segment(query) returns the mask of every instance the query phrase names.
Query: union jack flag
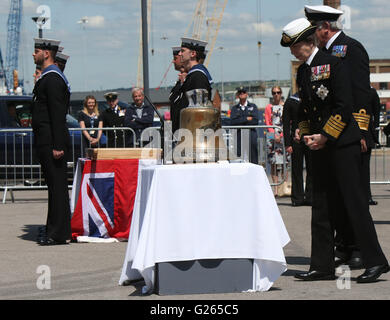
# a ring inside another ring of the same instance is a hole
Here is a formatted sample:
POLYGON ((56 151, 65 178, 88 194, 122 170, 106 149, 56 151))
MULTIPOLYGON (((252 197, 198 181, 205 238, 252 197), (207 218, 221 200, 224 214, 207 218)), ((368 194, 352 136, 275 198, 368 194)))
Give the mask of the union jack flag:
POLYGON ((75 239, 79 236, 86 236, 104 238, 109 238, 128 239, 137 185, 139 166, 139 159, 130 159, 128 160, 118 159, 116 160, 101 160, 97 161, 83 160, 82 177, 78 190, 79 194, 71 221, 72 233, 72 238, 75 239))

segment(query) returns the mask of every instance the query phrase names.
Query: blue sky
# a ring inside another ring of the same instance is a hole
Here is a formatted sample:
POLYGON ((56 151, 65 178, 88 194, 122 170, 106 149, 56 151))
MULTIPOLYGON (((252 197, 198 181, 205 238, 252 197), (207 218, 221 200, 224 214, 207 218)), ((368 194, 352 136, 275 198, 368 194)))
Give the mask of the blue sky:
MULTIPOLYGON (((25 80, 27 92, 32 89, 32 75, 34 68, 32 57, 33 43, 32 39, 38 35, 38 31, 31 19, 39 5, 48 5, 51 10, 51 30, 44 30, 44 37, 59 39, 70 57, 65 73, 70 81, 73 91, 94 90, 135 86, 137 79, 139 44, 139 32, 140 0, 46 0, 42 2, 35 0, 24 0, 24 14, 20 48, 19 71, 25 80), (84 16, 89 16, 89 22, 84 30, 77 22, 84 16)), ((264 79, 289 79, 291 54, 288 49, 282 48, 279 43, 282 27, 292 20, 304 16, 303 10, 304 4, 319 5, 323 1, 283 0, 228 0, 215 47, 208 67, 215 81, 256 80, 260 77, 264 79), (263 43, 259 56, 257 44, 258 39, 263 43)), ((171 60, 171 47, 180 44, 180 39, 184 34, 192 17, 197 0, 152 0, 152 19, 149 49, 154 49, 154 56, 150 55, 149 63, 150 75, 150 87, 156 87, 161 83, 171 60)), ((390 2, 386 0, 343 0, 342 4, 351 7, 351 28, 345 32, 362 42, 365 46, 371 58, 390 58, 390 49, 388 31, 390 27, 390 2)), ((6 47, 6 27, 10 0, 2 0, 0 4, 0 47, 5 59, 6 47)), ((176 73, 171 67, 162 86, 171 85, 176 79, 176 73)), ((216 0, 208 0, 210 9, 216 0)))

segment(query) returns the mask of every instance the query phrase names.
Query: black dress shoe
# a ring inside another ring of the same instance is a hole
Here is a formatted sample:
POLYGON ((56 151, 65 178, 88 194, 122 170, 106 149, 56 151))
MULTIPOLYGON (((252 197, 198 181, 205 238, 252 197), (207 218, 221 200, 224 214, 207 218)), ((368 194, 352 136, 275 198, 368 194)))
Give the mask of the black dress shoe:
POLYGON ((39 245, 42 246, 48 246, 59 245, 63 245, 68 244, 67 241, 57 241, 53 239, 45 237, 42 237, 38 242, 39 245))
POLYGON ((375 266, 367 269, 366 269, 364 273, 357 278, 357 283, 370 283, 374 282, 379 278, 382 273, 388 273, 386 272, 390 271, 390 268, 388 264, 384 265, 375 266))
POLYGON ((360 253, 359 251, 353 251, 350 258, 346 263, 352 271, 353 270, 362 269, 363 267, 363 265, 360 253))
POLYGON ((36 240, 38 244, 41 242, 46 240, 47 238, 46 230, 45 229, 43 230, 39 230, 39 232, 37 236, 37 240, 36 240))
POLYGON ((332 273, 313 270, 307 272, 301 273, 296 273, 294 277, 301 280, 307 281, 311 281, 330 280, 335 280, 336 278, 334 272, 332 273))
POLYGON ((344 258, 336 256, 335 259, 335 267, 339 267, 341 265, 347 264, 346 263, 348 260, 344 258))
POLYGON ((378 203, 378 202, 372 199, 369 200, 369 205, 377 205, 378 203))
POLYGON ((352 253, 353 252, 349 251, 340 250, 336 248, 335 253, 335 266, 337 267, 341 265, 347 264, 347 262, 351 259, 352 253))
POLYGON ((304 201, 298 202, 294 202, 293 200, 292 205, 293 207, 304 206, 304 201))

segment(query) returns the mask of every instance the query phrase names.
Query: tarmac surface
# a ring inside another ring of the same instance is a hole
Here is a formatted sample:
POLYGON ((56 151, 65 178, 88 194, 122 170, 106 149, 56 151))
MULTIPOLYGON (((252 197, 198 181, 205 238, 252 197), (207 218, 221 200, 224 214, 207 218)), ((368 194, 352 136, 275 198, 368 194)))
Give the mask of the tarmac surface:
MULTIPOLYGON (((274 284, 268 292, 185 295, 160 296, 156 294, 142 295, 141 290, 144 281, 139 281, 127 286, 118 285, 127 246, 127 242, 113 243, 72 243, 68 245, 43 247, 39 246, 35 242, 39 226, 45 225, 47 205, 47 191, 14 191, 15 203, 11 201, 8 194, 6 204, 0 204, 0 300, 156 300, 155 303, 162 300, 314 300, 390 300, 390 273, 382 275, 378 282, 370 284, 357 284, 355 280, 365 270, 351 270, 351 281, 336 280, 332 281, 303 282, 295 279, 294 274, 298 271, 305 271, 309 269, 311 240, 310 233, 311 212, 310 207, 291 207, 289 198, 277 198, 280 211, 290 237, 291 241, 284 249, 288 269, 274 284), (42 282, 42 274, 49 275, 50 282, 42 282)), ((370 207, 380 243, 386 256, 390 260, 390 185, 372 185, 373 198, 378 201, 378 205, 370 207)))

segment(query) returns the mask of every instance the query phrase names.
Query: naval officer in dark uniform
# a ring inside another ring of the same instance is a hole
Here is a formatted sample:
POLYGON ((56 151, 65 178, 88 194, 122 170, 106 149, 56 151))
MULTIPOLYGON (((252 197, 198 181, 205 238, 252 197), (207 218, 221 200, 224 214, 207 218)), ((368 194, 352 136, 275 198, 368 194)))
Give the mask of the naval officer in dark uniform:
POLYGON ((66 115, 68 110, 70 95, 70 87, 68 81, 61 71, 54 63, 55 56, 59 45, 59 40, 41 39, 35 39, 35 48, 33 56, 35 64, 42 67, 42 74, 37 80, 33 90, 32 125, 34 136, 34 144, 48 188, 48 213, 46 227, 38 238, 38 245, 51 245, 66 244, 71 237, 71 226, 70 221, 71 217, 69 199, 67 173, 67 156, 70 145, 70 138, 66 122, 66 115))
MULTIPOLYGON (((125 110, 122 110, 118 104, 119 99, 118 98, 119 94, 116 92, 109 92, 103 95, 106 99, 108 106, 101 114, 101 118, 103 122, 103 127, 112 128, 122 128, 123 126, 125 115, 125 110)), ((125 147, 124 130, 106 130, 107 142, 107 146, 110 148, 121 148, 125 147)))
MULTIPOLYGON (((236 97, 239 99, 239 103, 231 107, 230 125, 241 125, 239 126, 252 125, 258 125, 259 115, 258 109, 256 104, 248 102, 248 95, 247 90, 243 87, 239 87, 236 93, 236 97)), ((258 160, 257 133, 256 129, 250 129, 250 162, 254 164, 258 164, 258 160)), ((241 156, 242 152, 241 147, 241 129, 239 129, 237 133, 237 146, 238 150, 237 155, 241 156)))
POLYGON ((291 198, 292 206, 298 206, 311 205, 312 201, 312 172, 311 167, 310 152, 306 145, 301 141, 295 141, 294 137, 296 129, 298 128, 298 115, 300 104, 300 100, 297 94, 287 97, 283 107, 283 131, 285 148, 287 153, 291 154, 291 179, 292 183, 291 194, 291 198), (306 172, 306 183, 304 188, 303 169, 303 164, 305 160, 306 172))
POLYGON ((203 89, 207 90, 209 100, 211 100, 212 88, 211 86, 213 82, 210 74, 206 67, 201 62, 206 58, 206 52, 205 50, 207 43, 203 41, 189 38, 182 38, 181 49, 179 53, 184 70, 187 74, 185 79, 180 88, 180 92, 179 97, 172 110, 174 110, 173 117, 171 116, 173 132, 180 128, 180 114, 181 110, 189 106, 189 102, 186 93, 195 89, 203 89))
POLYGON ((358 283, 374 282, 383 273, 388 272, 390 268, 378 241, 375 229, 365 196, 365 191, 361 183, 361 164, 360 145, 361 135, 359 127, 353 115, 353 103, 351 83, 347 69, 340 59, 327 54, 319 50, 315 45, 314 33, 316 29, 307 19, 302 18, 293 21, 284 27, 281 42, 281 46, 290 47, 291 52, 295 57, 303 62, 298 70, 297 77, 300 98, 302 102, 299 110, 297 135, 302 138, 308 147, 312 150, 313 192, 312 222, 311 227, 312 240, 310 268, 308 272, 298 273, 294 277, 303 280, 310 281, 335 279, 334 238, 335 215, 339 212, 339 208, 344 206, 361 252, 363 265, 366 269, 364 273, 357 278, 358 283))
MULTIPOLYGON (((341 30, 342 26, 339 21, 339 17, 343 14, 343 11, 324 5, 319 6, 305 6, 305 13, 309 21, 317 27, 315 35, 319 43, 319 47, 325 52, 332 55, 340 58, 346 66, 351 77, 353 104, 353 115, 360 128, 361 136, 361 140, 362 172, 361 177, 363 185, 370 185, 369 176, 367 164, 369 143, 371 144, 369 129, 369 125, 372 119, 370 81, 369 57, 363 45, 358 41, 348 36, 341 30)), ((344 210, 338 216, 336 223, 336 244, 337 248, 336 257, 337 263, 347 263, 352 269, 361 268, 361 263, 359 249, 356 245, 351 227, 344 210)), ((367 191, 365 195, 369 204, 371 196, 367 191)))
POLYGON ((66 65, 67 62, 69 58, 69 55, 67 55, 61 52, 57 52, 54 63, 58 66, 61 71, 64 72, 66 65))
MULTIPOLYGON (((179 72, 177 81, 174 86, 171 90, 169 97, 170 105, 170 120, 179 118, 176 113, 180 110, 180 106, 177 105, 180 100, 180 90, 183 83, 185 79, 186 74, 184 73, 184 69, 182 66, 181 58, 179 54, 181 47, 172 47, 173 58, 172 62, 175 70, 179 72)), ((179 129, 179 123, 175 120, 175 128, 172 127, 172 131, 174 132, 179 129)))
POLYGON ((367 192, 369 199, 369 205, 378 205, 377 201, 373 200, 371 191, 370 182, 370 162, 372 150, 375 146, 380 144, 379 140, 380 120, 380 110, 381 106, 380 103, 380 99, 377 92, 375 88, 371 87, 371 110, 372 114, 370 120, 367 139, 367 152, 362 154, 363 158, 362 160, 363 166, 363 171, 365 175, 365 179, 364 179, 367 192))

